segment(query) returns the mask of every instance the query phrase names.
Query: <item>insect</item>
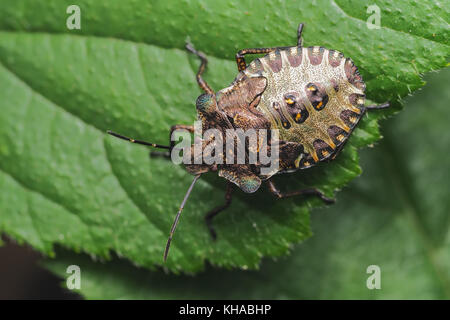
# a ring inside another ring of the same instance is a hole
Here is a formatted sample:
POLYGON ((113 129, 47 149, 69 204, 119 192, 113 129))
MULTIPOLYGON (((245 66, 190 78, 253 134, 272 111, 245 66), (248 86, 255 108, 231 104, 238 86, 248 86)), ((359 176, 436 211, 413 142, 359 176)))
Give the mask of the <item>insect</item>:
MULTIPOLYGON (((335 201, 326 197, 320 190, 311 188, 287 192, 282 192, 271 179, 273 175, 312 167, 320 162, 333 160, 339 154, 350 135, 367 110, 388 108, 390 103, 365 106, 365 83, 351 59, 345 58, 341 52, 316 46, 306 48, 302 46, 302 32, 304 24, 300 24, 297 31, 297 45, 288 47, 254 48, 240 50, 235 56, 239 73, 230 86, 215 93, 202 77, 207 65, 207 57, 188 43, 185 48, 202 60, 195 78, 203 92, 196 101, 197 114, 204 130, 213 128, 223 132, 227 129, 278 129, 279 165, 276 172, 262 174, 261 164, 186 164, 186 169, 194 178, 183 200, 172 225, 163 256, 166 261, 173 236, 183 209, 195 183, 203 173, 214 171, 227 180, 227 184, 224 204, 215 208, 206 214, 205 220, 213 239, 217 236, 212 224, 213 217, 231 205, 233 188, 236 184, 243 192, 252 193, 259 189, 263 181, 267 184, 269 190, 278 198, 283 198, 300 195, 313 195, 319 197, 327 204, 335 201), (247 65, 245 59, 247 54, 267 54, 261 58, 257 58, 247 65)), ((114 136, 135 143, 171 151, 175 147, 172 140, 169 145, 161 145, 134 139, 109 131, 107 132, 114 136)), ((188 125, 174 125, 169 132, 171 137, 174 130, 183 129, 193 132, 195 127, 188 125)), ((202 148, 206 148, 211 141, 202 140, 202 148)))

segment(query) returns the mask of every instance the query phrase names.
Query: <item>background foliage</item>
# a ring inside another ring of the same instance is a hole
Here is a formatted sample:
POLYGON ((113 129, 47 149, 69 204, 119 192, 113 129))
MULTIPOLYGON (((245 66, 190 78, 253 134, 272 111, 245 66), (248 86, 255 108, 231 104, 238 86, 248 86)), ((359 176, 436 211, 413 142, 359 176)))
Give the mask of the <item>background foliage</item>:
MULTIPOLYGON (((171 222, 191 178, 184 170, 162 159, 149 159, 147 150, 107 137, 104 132, 109 128, 137 138, 163 143, 168 139, 168 128, 175 123, 191 123, 195 116, 193 103, 199 92, 193 77, 199 63, 182 49, 187 38, 211 58, 207 78, 216 90, 229 84, 237 72, 233 58, 237 50, 246 47, 295 44, 295 31, 299 22, 305 22, 304 45, 320 45, 339 50, 354 60, 367 83, 368 98, 376 102, 392 101, 392 112, 400 108, 399 99, 423 85, 421 73, 445 67, 448 54, 448 9, 431 2, 375 1, 381 9, 382 27, 379 31, 366 29, 367 4, 360 1, 267 1, 257 6, 251 1, 196 2, 192 1, 78 1, 82 14, 82 30, 68 31, 65 24, 68 1, 4 1, 0 15, 0 230, 50 256, 55 256, 54 245, 106 260, 112 255, 126 258, 134 264, 156 270, 162 262, 162 252, 171 222)), ((217 270, 211 267, 197 277, 165 275, 160 272, 137 271, 126 262, 118 261, 107 264, 92 263, 84 256, 62 252, 47 265, 58 273, 70 260, 82 264, 84 295, 97 298, 152 297, 214 297, 211 280, 218 285, 220 297, 312 298, 379 297, 449 297, 448 206, 444 168, 446 164, 439 155, 445 146, 444 107, 449 98, 432 91, 426 103, 418 99, 414 112, 407 111, 387 129, 385 142, 373 150, 365 151, 366 174, 338 197, 338 204, 313 215, 315 236, 280 263, 267 262, 259 272, 217 270), (364 267, 370 264, 380 264, 384 263, 391 288, 375 294, 366 289, 364 267), (142 277, 148 280, 149 286, 142 286, 142 277)), ((209 174, 195 189, 178 230, 166 269, 173 271, 196 272, 203 269, 205 259, 215 266, 255 269, 263 256, 282 256, 295 243, 311 236, 309 210, 322 204, 314 199, 273 200, 265 190, 251 196, 238 193, 231 209, 215 220, 219 237, 216 243, 211 242, 203 220, 203 214, 223 200, 223 180, 209 174)), ((330 196, 361 173, 356 148, 374 143, 379 137, 377 121, 384 114, 380 112, 366 116, 342 155, 332 164, 277 178, 286 190, 316 185, 330 196)), ((433 85, 445 93, 443 77, 433 85)))

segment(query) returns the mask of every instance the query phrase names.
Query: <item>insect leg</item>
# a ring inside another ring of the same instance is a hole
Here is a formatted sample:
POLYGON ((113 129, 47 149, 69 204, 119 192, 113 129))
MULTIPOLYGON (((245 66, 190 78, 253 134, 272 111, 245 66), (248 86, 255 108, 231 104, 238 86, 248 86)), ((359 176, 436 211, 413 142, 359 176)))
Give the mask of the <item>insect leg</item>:
MULTIPOLYGON (((238 68, 238 71, 243 71, 246 67, 245 55, 248 54, 266 54, 271 52, 277 49, 281 49, 290 48, 288 47, 271 47, 267 48, 249 48, 240 50, 236 55, 236 60, 238 68)), ((297 46, 301 46, 302 45, 302 41, 301 36, 304 25, 304 24, 300 23, 297 32, 297 46)))
POLYGON ((271 47, 269 48, 249 48, 240 50, 236 55, 236 60, 238 68, 238 72, 243 70, 247 67, 244 55, 249 54, 264 54, 269 53, 278 49, 286 49, 291 47, 271 47))
POLYGON ((330 204, 335 202, 335 200, 327 197, 319 190, 314 188, 311 188, 294 191, 288 192, 281 192, 276 186, 272 180, 267 180, 269 191, 275 195, 279 199, 293 196, 302 195, 315 195, 322 199, 325 203, 330 204))
POLYGON ((239 71, 245 70, 246 66, 245 55, 248 54, 265 54, 273 51, 277 49, 277 47, 273 47, 269 48, 249 48, 240 50, 236 55, 236 59, 238 70, 239 71))
POLYGON ((298 28, 297 31, 297 46, 300 47, 302 46, 302 37, 301 39, 302 32, 304 25, 303 23, 300 23, 298 28))
POLYGON ((201 62, 201 64, 196 75, 196 77, 198 84, 202 90, 206 93, 210 94, 214 94, 214 91, 213 91, 202 77, 207 65, 207 59, 204 53, 196 50, 191 43, 186 43, 186 49, 190 52, 196 55, 196 56, 200 58, 201 62))
POLYGON ((389 102, 384 103, 379 105, 373 105, 365 106, 365 110, 371 110, 384 109, 389 107, 390 106, 389 102))
POLYGON ((217 236, 216 232, 213 226, 212 225, 212 221, 214 217, 222 211, 226 209, 230 205, 232 201, 232 197, 233 185, 231 182, 228 182, 226 191, 225 196, 225 203, 222 205, 215 208, 206 214, 205 219, 206 223, 212 238, 215 240, 217 236))

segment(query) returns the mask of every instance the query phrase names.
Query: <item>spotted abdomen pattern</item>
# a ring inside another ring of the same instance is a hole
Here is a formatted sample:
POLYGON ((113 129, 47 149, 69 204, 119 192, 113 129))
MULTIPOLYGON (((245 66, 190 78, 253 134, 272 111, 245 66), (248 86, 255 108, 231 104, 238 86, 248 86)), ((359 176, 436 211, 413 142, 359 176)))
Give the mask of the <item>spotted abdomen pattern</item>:
POLYGON ((364 91, 365 85, 352 60, 344 57, 340 52, 319 47, 291 47, 276 50, 261 58, 253 60, 243 72, 249 78, 264 76, 267 80, 267 85, 256 108, 263 114, 270 123, 272 128, 279 129, 280 139, 287 142, 301 145, 300 152, 281 170, 288 170, 309 167, 320 161, 330 157, 347 138, 362 116, 365 99, 364 91))

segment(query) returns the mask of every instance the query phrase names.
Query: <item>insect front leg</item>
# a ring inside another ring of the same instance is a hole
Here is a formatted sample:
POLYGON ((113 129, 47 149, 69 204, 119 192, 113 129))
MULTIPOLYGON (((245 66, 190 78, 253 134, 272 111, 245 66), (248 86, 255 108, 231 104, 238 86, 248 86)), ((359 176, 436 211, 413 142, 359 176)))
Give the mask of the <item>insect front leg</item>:
POLYGON ((270 192, 280 199, 299 195, 313 195, 317 196, 321 199, 327 204, 331 204, 335 202, 335 200, 327 197, 319 190, 315 188, 311 188, 303 189, 295 191, 287 192, 282 192, 277 188, 275 184, 272 180, 268 180, 267 182, 268 186, 270 192))
POLYGON ((232 194, 234 186, 231 182, 227 182, 227 187, 225 195, 225 203, 222 205, 215 208, 207 213, 205 217, 205 221, 210 233, 213 240, 216 240, 217 236, 216 232, 213 226, 212 225, 212 221, 214 217, 224 210, 229 207, 232 201, 232 194))
POLYGON ((207 63, 208 62, 206 57, 204 53, 196 50, 191 43, 186 43, 186 49, 200 58, 201 62, 201 64, 196 75, 197 82, 200 87, 205 93, 213 95, 215 93, 203 78, 202 75, 206 69, 207 63))

